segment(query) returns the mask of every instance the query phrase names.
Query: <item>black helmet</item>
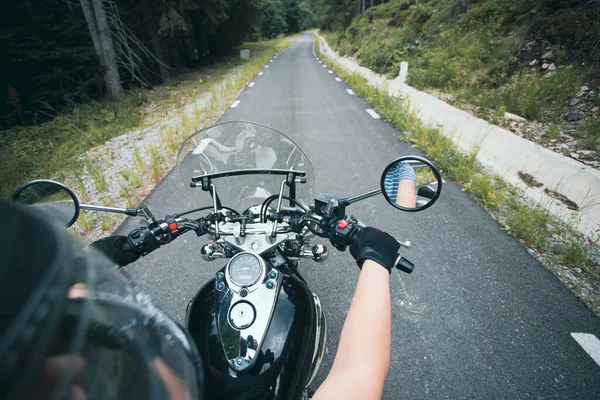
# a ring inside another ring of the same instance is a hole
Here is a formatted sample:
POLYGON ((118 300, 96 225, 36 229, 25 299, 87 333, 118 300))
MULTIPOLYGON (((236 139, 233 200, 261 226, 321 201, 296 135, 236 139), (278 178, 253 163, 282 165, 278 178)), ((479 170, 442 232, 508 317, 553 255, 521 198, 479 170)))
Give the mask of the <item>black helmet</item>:
POLYGON ((140 290, 107 258, 24 206, 0 201, 0 219, 3 223, 0 253, 0 399, 59 399, 66 398, 101 399, 139 398, 150 399, 202 399, 202 378, 201 361, 194 345, 180 326, 153 305, 149 297, 140 290))

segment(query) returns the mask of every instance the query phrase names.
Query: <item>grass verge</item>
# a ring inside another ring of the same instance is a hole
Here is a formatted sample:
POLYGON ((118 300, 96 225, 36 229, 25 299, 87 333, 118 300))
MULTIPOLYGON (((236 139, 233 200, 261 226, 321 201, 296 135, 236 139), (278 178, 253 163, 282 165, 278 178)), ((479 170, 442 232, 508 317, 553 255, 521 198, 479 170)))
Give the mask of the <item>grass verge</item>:
POLYGON ((346 29, 327 34, 329 44, 333 45, 340 54, 357 57, 363 65, 377 72, 397 77, 401 62, 409 62, 408 84, 421 90, 441 91, 452 95, 457 104, 482 106, 481 115, 487 115, 489 110, 511 112, 532 120, 555 122, 564 118, 569 111, 569 104, 585 82, 597 87, 600 25, 600 3, 593 1, 566 1, 562 2, 502 0, 470 1, 424 0, 417 1, 392 0, 369 8, 355 17, 346 29))
MULTIPOLYGON (((83 164, 80 157, 91 149, 102 145, 111 139, 129 131, 151 126, 178 113, 180 109, 207 93, 213 93, 215 98, 210 109, 196 112, 195 118, 185 115, 178 127, 180 133, 191 129, 194 124, 190 120, 199 124, 204 120, 209 121, 219 110, 220 100, 232 94, 236 94, 273 54, 287 46, 287 38, 256 43, 246 43, 241 46, 251 50, 252 59, 245 61, 233 56, 178 77, 167 83, 148 90, 140 89, 129 90, 114 100, 93 101, 83 105, 73 104, 69 112, 61 114, 48 110, 55 115, 54 119, 41 125, 18 127, 0 132, 1 143, 0 152, 0 199, 10 198, 13 191, 21 184, 31 179, 48 178, 64 179, 69 176, 82 174, 83 164), (238 74, 234 83, 231 79, 224 85, 223 80, 237 68, 238 74)), ((171 153, 177 148, 171 131, 164 135, 171 153)), ((95 173, 100 192, 107 188, 100 174, 95 173)), ((139 169, 144 169, 144 165, 138 165, 139 169)))
MULTIPOLYGON (((507 232, 520 240, 533 254, 585 303, 591 310, 600 316, 600 267, 598 249, 600 245, 600 231, 591 238, 584 237, 577 232, 573 225, 567 224, 553 216, 539 204, 532 204, 524 199, 522 192, 506 183, 501 178, 488 174, 477 161, 477 148, 469 154, 462 154, 452 142, 437 129, 426 127, 410 110, 410 105, 401 99, 388 96, 386 91, 382 91, 372 86, 359 74, 349 72, 321 52, 317 44, 314 51, 325 62, 361 96, 366 99, 383 118, 406 135, 399 140, 407 140, 426 154, 447 177, 455 181, 495 218, 507 232)), ((315 43, 319 43, 319 38, 314 34, 315 43)))

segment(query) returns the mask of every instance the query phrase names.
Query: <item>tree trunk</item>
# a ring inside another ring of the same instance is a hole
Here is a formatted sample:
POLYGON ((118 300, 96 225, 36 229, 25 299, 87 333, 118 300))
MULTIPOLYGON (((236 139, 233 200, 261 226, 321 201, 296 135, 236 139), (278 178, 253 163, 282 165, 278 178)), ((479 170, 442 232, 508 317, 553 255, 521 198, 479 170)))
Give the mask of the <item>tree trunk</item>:
POLYGON ((374 0, 371 0, 370 3, 370 7, 373 7, 374 3, 374 0))
POLYGON ((99 59, 102 69, 105 70, 105 63, 104 54, 100 42, 97 25, 93 9, 90 0, 80 0, 81 7, 89 29, 93 44, 95 50, 99 59))
POLYGON ((169 69, 166 65, 159 36, 158 36, 154 12, 151 0, 142 0, 142 8, 146 30, 151 39, 152 49, 156 58, 161 79, 166 82, 171 78, 169 69))
POLYGON ((111 33, 109 29, 107 19, 102 0, 92 0, 93 9, 96 19, 97 29, 100 45, 104 54, 105 66, 105 75, 106 85, 109 96, 116 97, 122 90, 116 57, 111 37, 111 33))

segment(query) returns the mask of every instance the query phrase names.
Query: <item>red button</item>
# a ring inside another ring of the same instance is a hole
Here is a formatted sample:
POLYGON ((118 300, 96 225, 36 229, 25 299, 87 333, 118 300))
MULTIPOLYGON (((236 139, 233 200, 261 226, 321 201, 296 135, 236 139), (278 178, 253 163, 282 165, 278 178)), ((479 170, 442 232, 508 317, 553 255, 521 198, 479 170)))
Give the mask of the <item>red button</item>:
POLYGON ((172 222, 174 223, 169 224, 169 228, 172 234, 174 234, 178 233, 178 227, 176 222, 172 222))
POLYGON ((349 222, 346 220, 341 220, 338 224, 338 229, 342 230, 346 228, 348 226, 349 222))

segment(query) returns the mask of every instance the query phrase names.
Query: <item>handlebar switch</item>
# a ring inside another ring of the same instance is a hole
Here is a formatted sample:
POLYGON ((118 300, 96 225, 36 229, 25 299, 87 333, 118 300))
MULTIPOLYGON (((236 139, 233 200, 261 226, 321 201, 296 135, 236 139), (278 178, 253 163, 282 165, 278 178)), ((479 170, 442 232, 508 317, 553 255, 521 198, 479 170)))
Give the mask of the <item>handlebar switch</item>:
POLYGON ((346 218, 342 219, 334 222, 330 229, 330 240, 334 247, 340 251, 344 251, 347 246, 351 245, 354 239, 356 231, 360 229, 354 224, 346 218))
POLYGON ((414 264, 408 260, 403 257, 400 257, 396 264, 396 268, 397 268, 402 271, 409 274, 414 270, 414 264))
POLYGON ((141 255, 145 255, 151 252, 160 246, 156 238, 150 229, 146 227, 142 227, 134 230, 128 235, 128 240, 130 247, 138 251, 141 255))

